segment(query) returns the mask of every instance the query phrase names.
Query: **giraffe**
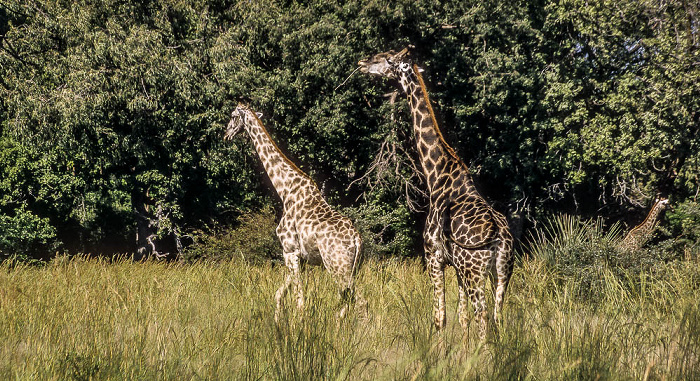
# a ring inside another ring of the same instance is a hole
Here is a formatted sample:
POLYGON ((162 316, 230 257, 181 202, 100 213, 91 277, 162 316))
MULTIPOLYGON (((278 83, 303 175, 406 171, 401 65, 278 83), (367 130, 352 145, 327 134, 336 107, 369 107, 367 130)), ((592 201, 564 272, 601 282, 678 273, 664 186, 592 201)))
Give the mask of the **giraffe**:
POLYGON ((459 322, 465 331, 471 319, 467 314, 468 298, 479 321, 479 333, 481 340, 485 338, 487 326, 487 313, 484 286, 489 270, 493 276, 495 290, 494 321, 498 328, 505 293, 512 273, 513 264, 512 245, 513 241, 504 216, 493 209, 478 192, 467 167, 445 140, 438 126, 421 73, 421 69, 409 60, 406 48, 397 54, 392 51, 378 54, 369 59, 359 61, 360 70, 365 73, 397 80, 408 98, 413 120, 413 127, 418 155, 427 184, 429 199, 429 207, 423 234, 426 265, 433 286, 434 296, 433 314, 435 327, 440 332, 446 323, 444 273, 446 265, 452 265, 456 270, 459 288, 459 322))
POLYGON ((628 232, 621 242, 620 247, 622 250, 629 251, 639 250, 651 237, 657 225, 657 223, 661 213, 667 208, 669 200, 667 198, 659 197, 650 210, 647 216, 643 222, 632 229, 628 232))
POLYGON ((284 283, 277 291, 275 295, 276 304, 275 321, 279 321, 280 311, 283 299, 291 284, 296 295, 298 309, 303 309, 304 297, 300 284, 300 265, 302 261, 312 265, 323 265, 334 277, 341 289, 341 298, 344 303, 338 316, 343 317, 352 297, 364 302, 353 286, 353 278, 359 263, 362 246, 360 235, 349 219, 330 207, 321 194, 315 182, 282 153, 259 119, 261 115, 255 113, 241 103, 232 113, 224 138, 230 141, 240 130, 245 129, 250 137, 276 192, 282 200, 283 210, 281 219, 276 229, 276 233, 282 245, 285 264, 289 270, 284 283))

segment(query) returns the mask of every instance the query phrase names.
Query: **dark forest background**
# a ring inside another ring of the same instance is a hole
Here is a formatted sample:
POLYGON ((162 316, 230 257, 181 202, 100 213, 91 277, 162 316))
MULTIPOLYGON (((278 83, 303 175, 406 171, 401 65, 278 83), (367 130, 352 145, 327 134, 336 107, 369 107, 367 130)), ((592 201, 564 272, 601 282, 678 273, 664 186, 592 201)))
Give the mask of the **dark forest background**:
POLYGON ((257 227, 246 234, 272 235, 277 200, 247 138, 224 142, 222 136, 231 112, 241 100, 263 114, 263 122, 285 152, 319 184, 330 203, 352 217, 363 232, 371 252, 377 255, 416 255, 425 204, 420 177, 414 170, 409 115, 404 97, 391 95, 397 85, 354 73, 357 61, 379 52, 410 47, 411 56, 422 68, 445 138, 470 167, 483 195, 509 217, 515 235, 522 238, 550 216, 566 213, 631 226, 641 221, 657 195, 670 197, 673 209, 666 214, 661 236, 678 244, 697 247, 700 236, 700 20, 700 4, 696 1, 623 0, 605 1, 434 1, 430 0, 302 1, 241 0, 63 1, 0 0, 0 256, 18 255, 43 259, 59 253, 182 254, 202 239, 242 225, 257 227))

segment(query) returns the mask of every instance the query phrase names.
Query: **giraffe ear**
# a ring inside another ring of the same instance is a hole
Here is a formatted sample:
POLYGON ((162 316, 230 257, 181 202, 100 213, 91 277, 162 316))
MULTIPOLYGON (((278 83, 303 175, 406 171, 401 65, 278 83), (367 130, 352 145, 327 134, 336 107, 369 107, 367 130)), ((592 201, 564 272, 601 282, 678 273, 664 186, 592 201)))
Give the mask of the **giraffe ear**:
POLYGON ((425 70, 423 68, 419 67, 418 66, 418 71, 419 73, 423 73, 425 70))

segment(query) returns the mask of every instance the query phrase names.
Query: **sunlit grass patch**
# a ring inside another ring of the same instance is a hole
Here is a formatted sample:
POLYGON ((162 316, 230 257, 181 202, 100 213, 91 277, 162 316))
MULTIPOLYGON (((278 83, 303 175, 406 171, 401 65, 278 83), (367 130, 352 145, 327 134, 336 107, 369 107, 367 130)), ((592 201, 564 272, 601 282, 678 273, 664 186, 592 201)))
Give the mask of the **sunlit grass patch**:
POLYGON ((502 330, 479 343, 475 322, 465 334, 457 320, 457 288, 453 270, 447 272, 448 325, 438 334, 432 324, 432 289, 420 260, 368 260, 358 273, 357 287, 367 301, 367 314, 354 307, 344 319, 337 318, 341 303, 337 285, 323 268, 309 266, 301 273, 307 304, 299 311, 291 296, 286 298, 279 324, 274 321, 274 293, 283 282, 287 269, 270 263, 251 263, 239 258, 227 261, 183 263, 114 261, 80 258, 61 258, 44 266, 0 265, 0 377, 4 379, 219 379, 513 379, 693 379, 699 375, 697 291, 700 287, 700 267, 697 262, 685 261, 663 264, 654 272, 625 272, 610 268, 600 269, 600 288, 581 294, 581 279, 561 273, 552 263, 533 257, 521 259, 516 266, 506 300, 502 330))

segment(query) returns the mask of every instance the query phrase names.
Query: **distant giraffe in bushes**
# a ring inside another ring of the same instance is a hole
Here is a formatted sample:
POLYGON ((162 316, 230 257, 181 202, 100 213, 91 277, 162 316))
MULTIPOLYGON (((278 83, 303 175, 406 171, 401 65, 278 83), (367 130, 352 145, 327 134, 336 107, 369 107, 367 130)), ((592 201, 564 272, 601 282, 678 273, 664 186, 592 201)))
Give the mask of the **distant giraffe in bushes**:
POLYGON ((467 304, 470 299, 480 324, 479 331, 481 339, 486 338, 487 316, 484 284, 489 270, 494 272, 495 292, 494 321, 498 327, 505 293, 513 270, 512 237, 505 217, 493 209, 478 192, 467 167, 444 139, 436 121, 425 84, 420 73, 421 69, 409 60, 406 48, 400 52, 381 53, 358 63, 362 72, 397 80, 407 95, 413 118, 413 125, 419 158, 427 184, 429 196, 429 209, 423 234, 426 264, 434 289, 434 324, 438 330, 442 329, 446 322, 444 280, 444 267, 450 263, 456 270, 459 287, 459 321, 465 330, 471 318, 467 316, 467 304))
POLYGON ((653 205, 644 221, 640 224, 629 231, 621 242, 620 247, 622 250, 629 251, 639 250, 651 237, 657 225, 658 220, 662 212, 667 208, 669 200, 666 198, 658 198, 654 205, 653 205))
POLYGON ((264 127, 257 114, 244 105, 239 105, 232 113, 224 138, 230 141, 240 130, 245 129, 250 137, 272 183, 283 204, 283 213, 276 232, 282 246, 284 261, 290 272, 287 276, 285 282, 277 291, 275 296, 276 302, 275 320, 278 322, 282 301, 291 283, 296 295, 298 309, 303 308, 304 298, 299 278, 301 260, 314 265, 322 265, 333 275, 340 286, 344 304, 340 312, 340 317, 344 315, 350 299, 355 298, 364 303, 360 295, 356 294, 353 283, 353 277, 357 269, 362 247, 360 235, 349 219, 331 208, 321 194, 315 182, 281 152, 264 127))

